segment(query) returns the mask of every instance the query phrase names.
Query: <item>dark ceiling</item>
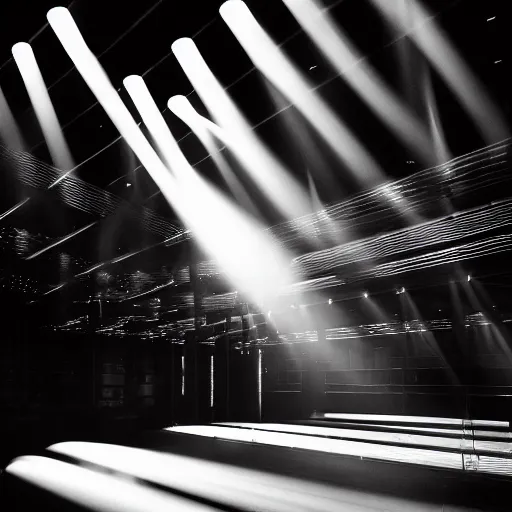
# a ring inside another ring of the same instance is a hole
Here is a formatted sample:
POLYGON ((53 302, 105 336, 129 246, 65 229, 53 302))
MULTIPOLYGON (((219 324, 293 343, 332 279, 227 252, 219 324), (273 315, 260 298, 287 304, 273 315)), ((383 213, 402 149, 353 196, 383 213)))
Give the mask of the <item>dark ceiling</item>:
MULTIPOLYGON (((214 73, 231 94, 263 138, 302 181, 306 182, 306 168, 310 169, 321 199, 330 203, 356 191, 356 186, 321 141, 317 142, 337 180, 337 187, 328 186, 302 157, 283 129, 286 116, 310 130, 305 120, 291 109, 275 117, 276 105, 268 93, 269 84, 256 72, 217 12, 222 0, 173 3, 169 0, 130 2, 118 0, 75 0, 68 2, 19 0, 2 2, 0 9, 0 87, 22 133, 28 152, 43 162, 52 164, 18 70, 10 55, 12 44, 28 40, 33 48, 77 167, 73 175, 82 181, 80 201, 116 204, 115 214, 102 214, 92 208, 78 208, 63 200, 63 191, 29 191, 16 178, 2 176, 4 186, 0 196, 0 216, 30 194, 31 201, 0 221, 1 227, 22 229, 41 238, 33 246, 38 249, 97 220, 92 227, 30 263, 29 275, 40 276, 45 287, 62 281, 62 254, 71 254, 76 268, 66 270, 66 275, 126 253, 158 244, 176 232, 179 221, 93 96, 46 24, 47 9, 62 4, 69 8, 85 38, 137 120, 137 116, 122 86, 123 77, 141 73, 189 161, 205 176, 224 189, 221 176, 196 139, 188 134, 188 128, 165 109, 166 102, 173 94, 186 94, 199 111, 207 113, 171 52, 171 43, 181 37, 192 36, 214 73), (150 228, 139 220, 149 215, 160 228, 150 228)), ((278 0, 245 0, 262 25, 317 86, 324 97, 369 148, 392 179, 417 171, 421 164, 407 165, 411 157, 347 86, 338 79, 278 0)), ((508 65, 511 49, 505 1, 499 0, 430 0, 426 3, 466 60, 494 95, 502 110, 510 117, 508 65)), ((403 82, 403 52, 408 50, 407 41, 397 39, 365 0, 324 1, 349 36, 395 89, 407 98, 423 117, 424 111, 416 89, 421 69, 417 63, 412 64, 412 81, 403 82)), ((449 146, 455 156, 483 145, 450 92, 434 77, 440 112, 449 146)), ((158 249, 145 252, 108 270, 128 274, 140 268, 150 273, 164 266, 170 252, 158 249)), ((186 250, 179 248, 172 257, 177 263, 186 260, 186 250)), ((268 207, 268 223, 280 220, 268 207)), ((254 194, 257 201, 264 205, 265 199, 254 194)))
MULTIPOLYGON (((167 0, 130 3, 118 1, 76 0, 68 5, 91 49, 99 58, 112 81, 130 108, 131 104, 122 86, 122 79, 131 74, 142 74, 177 139, 187 135, 188 129, 165 109, 167 99, 174 94, 186 94, 200 111, 205 111, 171 52, 172 41, 184 36, 193 37, 218 79, 227 87, 252 123, 256 125, 274 113, 276 108, 270 99, 263 80, 256 72, 248 73, 252 65, 217 13, 222 1, 181 3, 179 7, 167 0)), ((126 193, 126 180, 134 177, 131 172, 136 165, 132 154, 122 141, 109 145, 118 137, 118 133, 77 72, 50 29, 44 28, 46 12, 53 2, 20 2, 2 14, 0 44, 0 85, 32 154, 48 162, 49 158, 16 65, 9 58, 11 45, 16 42, 30 40, 76 163, 80 165, 75 174, 86 181, 120 194, 126 193)), ((510 47, 503 2, 470 0, 438 1, 428 2, 463 55, 499 98, 507 92, 506 55, 510 47), (485 22, 489 16, 497 16, 492 24, 485 22), (501 66, 493 63, 502 59, 501 66)), ((331 12, 360 49, 396 88, 402 88, 399 53, 404 41, 393 42, 394 35, 380 20, 377 12, 365 1, 348 0, 331 2, 331 12)), ((298 27, 280 1, 247 1, 261 23, 279 43, 286 41, 284 49, 314 82, 320 83, 335 76, 298 27)), ((403 150, 388 150, 390 137, 353 94, 337 79, 324 86, 321 91, 379 159, 390 173, 405 172, 396 169, 403 161, 403 150)), ((128 191, 142 201, 156 191, 143 173, 137 173, 138 186, 128 191)), ((190 136, 183 140, 185 152, 193 164, 203 158, 203 151, 190 136)), ((261 125, 262 136, 271 142, 280 131, 278 119, 261 125)), ((294 151, 281 141, 277 151, 284 160, 292 159, 294 151)), ((206 162, 201 167, 212 179, 220 181, 214 168, 206 162)), ((153 199, 151 205, 165 214, 169 213, 163 202, 153 199)), ((414 89, 414 81, 406 86, 414 89)), ((468 148, 459 142, 462 151, 468 148)))

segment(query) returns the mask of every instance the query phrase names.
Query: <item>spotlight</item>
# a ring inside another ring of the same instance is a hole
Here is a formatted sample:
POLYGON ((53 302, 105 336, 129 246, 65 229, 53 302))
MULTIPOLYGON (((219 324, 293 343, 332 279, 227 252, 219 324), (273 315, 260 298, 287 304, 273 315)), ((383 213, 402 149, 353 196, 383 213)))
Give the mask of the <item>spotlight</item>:
POLYGON ((126 187, 131 187, 131 183, 128 182, 126 185, 126 187))
POLYGON ((20 73, 37 118, 41 126, 42 132, 47 144, 53 163, 56 167, 67 171, 74 167, 74 162, 62 132, 62 130, 42 75, 31 46, 27 43, 21 42, 15 44, 12 48, 12 54, 20 73))
POLYGON ((467 275, 467 281, 470 282, 471 280, 471 275, 467 275))
POLYGON ((402 287, 396 291, 396 294, 402 294, 406 292, 404 291, 406 291, 404 287, 402 287))
POLYGON ((270 311, 268 311, 268 315, 266 315, 270 318, 272 314, 272 312, 270 311))
POLYGON ((369 296, 368 292, 364 292, 363 295, 363 296, 366 300, 369 296))
POLYGON ((328 299, 329 306, 330 305, 332 305, 333 301, 332 299, 328 299))

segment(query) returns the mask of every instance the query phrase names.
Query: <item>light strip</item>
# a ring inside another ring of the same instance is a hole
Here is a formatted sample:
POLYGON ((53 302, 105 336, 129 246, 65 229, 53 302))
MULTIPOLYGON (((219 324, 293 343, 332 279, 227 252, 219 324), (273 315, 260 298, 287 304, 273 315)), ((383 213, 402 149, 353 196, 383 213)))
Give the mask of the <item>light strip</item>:
POLYGON ((183 397, 185 394, 185 357, 183 354, 181 357, 181 393, 183 397))
POLYGON ((31 260, 35 258, 57 246, 65 242, 99 223, 99 221, 95 221, 65 236, 61 238, 55 242, 36 252, 26 258, 26 260, 31 260))
POLYGON ((28 202, 30 198, 26 198, 2 214, 0 216, 0 220, 4 219, 6 217, 20 208, 26 203, 28 202))
POLYGON ((262 389, 263 367, 262 365, 263 353, 262 349, 258 349, 258 366, 257 370, 258 372, 257 379, 258 405, 259 421, 263 420, 262 419, 262 389))
POLYGON ((509 143, 505 141, 458 157, 443 165, 420 171, 404 178, 356 195, 342 201, 326 206, 324 210, 276 225, 269 229, 285 243, 291 243, 298 240, 296 232, 298 227, 309 230, 316 229, 326 234, 338 222, 353 224, 357 219, 359 225, 366 225, 379 215, 379 219, 388 219, 399 216, 398 212, 382 206, 382 195, 389 196, 390 189, 398 191, 418 208, 430 205, 432 201, 424 198, 425 191, 432 187, 439 191, 441 186, 454 187, 456 197, 460 197, 468 193, 493 184, 509 180, 509 176, 506 172, 506 156, 509 143))
POLYGON ((418 423, 442 425, 452 425, 463 426, 467 422, 471 422, 472 426, 489 427, 509 428, 509 422, 488 420, 466 420, 454 418, 429 417, 415 416, 380 415, 357 414, 341 413, 323 413, 322 417, 330 419, 335 419, 357 421, 364 421, 390 423, 390 422, 405 423, 418 423))
POLYGON ((164 430, 169 432, 236 441, 322 452, 343 455, 347 455, 377 460, 383 460, 436 467, 463 470, 461 453, 443 452, 423 449, 380 445, 359 442, 284 433, 240 429, 210 425, 206 426, 194 426, 170 427, 164 430))
POLYGON ((484 207, 480 206, 472 209, 444 216, 421 224, 387 233, 358 240, 319 251, 308 253, 294 258, 293 263, 307 273, 312 274, 369 259, 378 259, 391 256, 398 253, 415 250, 439 244, 456 241, 477 234, 512 225, 512 200, 508 199, 484 207))
POLYGON ((314 436, 365 441, 380 443, 396 443, 427 448, 440 448, 458 451, 465 450, 473 448, 471 439, 462 439, 462 430, 458 432, 461 437, 455 438, 439 436, 430 436, 418 434, 387 432, 338 428, 320 427, 304 425, 294 425, 245 423, 223 423, 218 426, 226 426, 267 431, 314 436))
POLYGON ((214 406, 214 357, 213 353, 210 357, 210 407, 213 408, 214 406))

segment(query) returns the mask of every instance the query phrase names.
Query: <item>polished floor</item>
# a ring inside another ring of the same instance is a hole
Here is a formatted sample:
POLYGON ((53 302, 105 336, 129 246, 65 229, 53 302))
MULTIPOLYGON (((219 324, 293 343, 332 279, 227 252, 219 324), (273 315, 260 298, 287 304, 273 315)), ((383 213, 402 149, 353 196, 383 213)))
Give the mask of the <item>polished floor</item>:
POLYGON ((286 424, 229 424, 180 426, 158 431, 148 431, 130 438, 100 442, 71 441, 54 444, 42 452, 17 458, 7 467, 2 479, 2 498, 8 510, 22 510, 29 500, 37 499, 38 510, 171 510, 221 510, 324 511, 417 510, 424 511, 472 510, 509 511, 512 481, 505 472, 482 471, 481 459, 496 456, 508 466, 509 425, 475 424, 437 424, 430 419, 423 423, 373 421, 365 418, 316 418, 311 420, 286 424), (496 450, 489 455, 488 443, 496 450), (442 461, 452 461, 443 467, 442 461))

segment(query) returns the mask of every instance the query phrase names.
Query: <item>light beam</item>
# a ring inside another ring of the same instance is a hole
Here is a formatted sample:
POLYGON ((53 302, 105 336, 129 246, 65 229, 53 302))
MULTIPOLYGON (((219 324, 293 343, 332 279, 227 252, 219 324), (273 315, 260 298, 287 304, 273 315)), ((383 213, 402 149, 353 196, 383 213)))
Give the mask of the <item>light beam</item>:
POLYGON ((216 145, 212 135, 219 139, 223 144, 227 145, 228 137, 219 126, 199 114, 190 103, 188 99, 184 96, 177 95, 170 98, 167 105, 170 110, 190 128, 200 141, 208 152, 221 173, 231 192, 238 202, 257 218, 260 217, 259 210, 252 200, 241 182, 231 168, 222 154, 222 148, 219 149, 216 145))
POLYGON ((207 65, 193 41, 188 38, 182 38, 173 43, 172 50, 182 68, 203 102, 212 114, 215 121, 228 137, 226 143, 259 187, 273 203, 276 209, 289 219, 309 213, 309 202, 308 197, 304 190, 252 130, 250 125, 231 99, 221 86, 207 65))
POLYGON ((19 42, 12 47, 12 54, 20 72, 41 128, 54 164, 57 168, 66 171, 74 167, 74 162, 63 133, 40 70, 31 47, 28 43, 19 42))
POLYGON ((312 92, 313 87, 276 45, 258 23, 246 5, 242 0, 229 0, 220 7, 220 14, 243 48, 255 65, 294 105, 308 120, 329 145, 354 176, 358 182, 367 187, 383 181, 383 173, 378 164, 366 149, 344 124, 333 113, 331 109, 316 93, 312 92))
POLYGON ((367 105, 379 118, 401 141, 427 164, 432 164, 432 144, 427 131, 421 122, 383 80, 372 66, 359 52, 342 30, 338 28, 326 9, 321 8, 316 0, 283 0, 283 2, 305 31, 341 77, 363 100, 367 105))
POLYGON ((436 23, 425 7, 415 0, 407 1, 407 17, 403 13, 399 2, 390 0, 371 0, 371 2, 391 25, 410 37, 424 54, 432 65, 445 81, 467 111, 486 142, 493 143, 509 137, 509 129, 503 116, 486 91, 484 86, 458 53, 448 37, 436 23))
POLYGON ((177 178, 176 183, 180 198, 179 210, 192 229, 201 245, 217 260, 226 273, 230 281, 257 303, 262 304, 276 297, 281 289, 293 281, 289 269, 290 258, 280 250, 273 238, 251 219, 198 175, 186 159, 160 113, 142 77, 130 76, 124 80, 124 85, 141 116, 167 165, 177 178), (225 236, 226 228, 237 233, 237 239, 230 243, 225 236), (251 272, 247 272, 247 268, 251 268, 251 272))

